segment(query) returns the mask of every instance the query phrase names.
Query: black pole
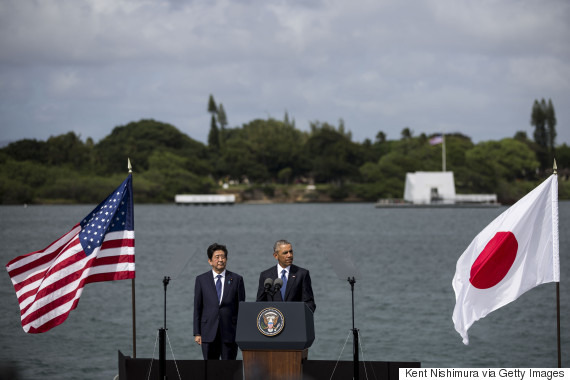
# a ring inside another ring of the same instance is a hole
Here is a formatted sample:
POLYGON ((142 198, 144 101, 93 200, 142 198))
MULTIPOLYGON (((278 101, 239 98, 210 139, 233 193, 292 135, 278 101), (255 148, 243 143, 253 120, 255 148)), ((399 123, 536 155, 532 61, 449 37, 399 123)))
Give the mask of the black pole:
POLYGON ((354 372, 353 380, 359 380, 359 354, 358 329, 355 328, 355 323, 354 300, 354 285, 356 281, 354 277, 350 277, 347 279, 351 286, 352 304, 352 320, 353 342, 353 374, 354 372))
POLYGON ((136 320, 135 289, 135 278, 132 278, 131 288, 132 288, 132 328, 133 350, 133 358, 137 359, 136 358, 136 320))
POLYGON ((160 327, 159 332, 159 380, 165 380, 167 379, 166 372, 166 338, 165 340, 166 334, 166 329, 160 327))
POLYGON ((171 278, 165 276, 163 280, 164 290, 164 327, 159 329, 159 380, 167 380, 166 371, 166 311, 166 299, 167 287, 171 278))
POLYGON ((167 287, 169 283, 170 279, 170 277, 165 276, 163 280, 164 290, 164 323, 163 327, 166 331, 166 297, 167 287))
POLYGON ((353 329, 353 352, 354 358, 353 360, 354 380, 359 380, 359 354, 358 345, 359 347, 358 329, 353 329))

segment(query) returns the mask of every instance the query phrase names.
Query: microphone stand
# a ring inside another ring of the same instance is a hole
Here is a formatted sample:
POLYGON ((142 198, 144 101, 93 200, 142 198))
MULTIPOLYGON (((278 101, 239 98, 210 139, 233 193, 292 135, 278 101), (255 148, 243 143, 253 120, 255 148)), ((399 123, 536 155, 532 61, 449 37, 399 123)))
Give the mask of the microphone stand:
POLYGON ((274 297, 275 291, 272 291, 273 286, 269 287, 266 287, 265 289, 265 293, 269 294, 271 297, 271 301, 274 301, 274 297))
POLYGON ((272 299, 274 302, 274 295, 279 292, 280 292, 282 286, 275 286, 273 290, 271 296, 272 294, 272 299))
POLYGON ((166 297, 167 287, 170 281, 170 277, 165 276, 163 280, 164 290, 164 327, 159 329, 159 380, 167 380, 166 371, 166 297))
POLYGON ((352 321, 353 343, 353 375, 354 373, 353 380, 359 380, 359 341, 358 332, 359 330, 355 328, 355 323, 354 300, 354 285, 356 281, 354 277, 348 277, 347 280, 351 286, 352 302, 352 321))
POLYGON ((265 293, 269 294, 271 297, 271 299, 274 303, 274 295, 278 292, 279 292, 282 286, 274 285, 276 286, 273 285, 269 286, 265 286, 265 293))

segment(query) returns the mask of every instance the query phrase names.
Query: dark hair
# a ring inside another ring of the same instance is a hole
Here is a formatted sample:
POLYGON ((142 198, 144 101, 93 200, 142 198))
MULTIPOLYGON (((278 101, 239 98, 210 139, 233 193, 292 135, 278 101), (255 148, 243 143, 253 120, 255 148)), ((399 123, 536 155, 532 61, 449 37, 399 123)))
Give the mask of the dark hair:
POLYGON ((276 252, 278 252, 280 246, 285 245, 293 245, 288 241, 283 239, 281 240, 276 241, 273 247, 273 251, 276 252))
POLYGON ((227 259, 228 253, 226 246, 217 243, 213 243, 208 247, 207 252, 208 257, 211 261, 214 252, 220 250, 222 250, 225 254, 225 255, 227 259))

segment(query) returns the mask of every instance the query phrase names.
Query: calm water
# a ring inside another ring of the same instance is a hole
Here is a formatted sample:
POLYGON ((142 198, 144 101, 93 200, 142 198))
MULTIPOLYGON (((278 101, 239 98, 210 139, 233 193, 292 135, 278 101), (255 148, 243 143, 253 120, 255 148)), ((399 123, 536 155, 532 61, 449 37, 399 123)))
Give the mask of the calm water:
MULTIPOLYGON (((136 255, 137 357, 153 357, 158 328, 163 326, 164 290, 162 280, 165 275, 172 277, 167 294, 167 324, 170 343, 176 359, 201 359, 201 353, 192 336, 193 289, 195 276, 208 270, 205 248, 214 241, 227 244, 229 251, 228 268, 245 276, 247 301, 254 301, 259 272, 273 264, 272 243, 284 237, 292 242, 295 252, 295 263, 311 270, 317 307, 315 315, 316 339, 309 353, 311 359, 352 360, 351 337, 341 353, 352 326, 350 286, 346 280, 338 278, 333 268, 339 257, 351 256, 360 274, 355 287, 356 327, 360 329, 364 360, 399 361, 420 361, 424 367, 555 367, 557 363, 555 284, 546 284, 532 290, 516 301, 480 320, 469 330, 470 346, 464 346, 454 329, 451 317, 455 302, 451 284, 457 260, 478 232, 505 209, 377 209, 371 204, 239 205, 231 207, 183 207, 171 205, 135 205, 136 255)), ((0 297, 3 307, 0 334, 0 363, 16 364, 23 379, 111 379, 118 373, 117 350, 132 356, 131 280, 87 285, 76 310, 72 311, 68 320, 48 333, 36 335, 25 334, 20 325, 17 301, 7 272, 0 279, 0 297)), ((0 257, 4 265, 14 257, 43 248, 66 232, 94 206, 32 206, 24 207, 0 207, 0 257)), ((563 366, 570 363, 570 333, 569 329, 570 293, 566 280, 570 274, 569 249, 570 203, 561 202, 560 206, 562 337, 563 366)))

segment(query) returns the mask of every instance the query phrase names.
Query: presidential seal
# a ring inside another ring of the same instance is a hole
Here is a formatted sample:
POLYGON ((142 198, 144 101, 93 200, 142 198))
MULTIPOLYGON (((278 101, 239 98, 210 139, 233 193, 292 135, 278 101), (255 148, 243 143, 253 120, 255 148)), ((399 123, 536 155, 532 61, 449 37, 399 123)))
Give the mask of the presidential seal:
POLYGON ((282 313, 278 309, 274 308, 265 308, 258 314, 257 321, 257 325, 258 329, 263 335, 271 337, 280 334, 284 327, 284 317, 282 313))

